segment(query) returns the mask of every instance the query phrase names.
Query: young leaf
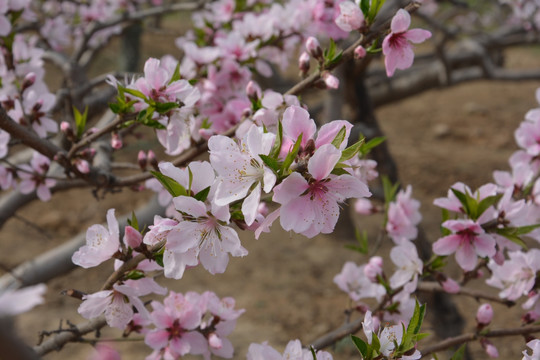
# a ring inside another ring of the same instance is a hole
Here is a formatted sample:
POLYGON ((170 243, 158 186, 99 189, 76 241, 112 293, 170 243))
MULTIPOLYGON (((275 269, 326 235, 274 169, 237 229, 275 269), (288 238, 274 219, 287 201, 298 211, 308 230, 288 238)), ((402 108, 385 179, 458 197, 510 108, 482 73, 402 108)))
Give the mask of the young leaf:
POLYGON ((368 17, 368 22, 371 24, 377 15, 380 9, 385 2, 385 0, 372 0, 370 9, 368 17))
POLYGON ((369 346, 368 345, 368 344, 358 337, 351 335, 351 338, 354 344, 358 350, 361 354, 364 359, 364 360, 368 360, 367 355, 369 346))
POLYGON ((451 360, 460 360, 464 359, 465 352, 466 346, 466 344, 464 344, 460 346, 460 347, 453 355, 450 359, 451 360))
POLYGON ((278 132, 273 146, 268 156, 277 159, 281 151, 282 142, 283 134, 283 129, 281 121, 278 121, 278 132))
POLYGON ((178 62, 176 66, 172 77, 168 84, 169 85, 175 81, 177 81, 181 79, 180 70, 180 62, 178 62))
POLYGON ((136 280, 146 277, 143 271, 139 270, 131 270, 126 276, 127 279, 136 280))
POLYGON ((282 164, 276 159, 267 155, 259 154, 259 156, 261 159, 265 164, 267 166, 275 172, 277 173, 279 170, 282 164))
POLYGON ((88 106, 86 106, 85 109, 84 113, 81 114, 77 108, 73 106, 75 125, 76 123, 76 135, 79 139, 82 135, 86 126, 88 111, 88 106))
POLYGON ((202 190, 196 194, 195 193, 194 198, 200 201, 204 202, 207 198, 210 190, 210 186, 208 186, 208 187, 202 190))
POLYGON ((347 127, 343 126, 336 135, 334 139, 333 139, 331 143, 337 148, 339 149, 340 146, 344 140, 346 135, 346 128, 347 127))
POLYGON ((361 145, 360 149, 360 153, 364 156, 368 154, 371 150, 386 140, 386 138, 384 137, 376 137, 361 145))
POLYGON ((154 105, 156 110, 159 114, 165 114, 174 109, 179 107, 179 104, 175 102, 171 102, 163 103, 156 102, 154 105))
POLYGON ((523 248, 527 250, 527 247, 523 240, 518 236, 518 233, 517 228, 498 228, 494 231, 498 234, 505 237, 509 240, 519 245, 523 248))
POLYGON ((167 191, 174 197, 183 196, 187 196, 187 192, 185 188, 173 179, 167 176, 155 171, 150 171, 153 176, 157 178, 167 191))
POLYGON ((123 88, 123 91, 136 97, 139 98, 146 100, 147 99, 145 95, 141 92, 137 90, 127 88, 123 88))
POLYGON ((359 152, 362 145, 364 144, 365 138, 363 138, 359 140, 359 141, 352 145, 348 147, 344 150, 342 151, 342 155, 339 161, 340 162, 348 160, 352 158, 359 152))
POLYGON ((281 170, 281 175, 285 174, 289 169, 290 165, 292 164, 296 157, 299 151, 301 145, 302 139, 303 134, 301 133, 293 147, 293 148, 287 155, 283 163, 281 170))
POLYGON ((465 213, 471 217, 471 219, 476 220, 477 218, 476 214, 477 214, 478 205, 477 201, 468 194, 466 194, 460 191, 453 188, 451 188, 451 190, 458 199, 462 205, 465 212, 465 213))
POLYGON ((385 199, 385 203, 388 204, 393 201, 396 195, 399 186, 399 182, 393 185, 390 181, 387 176, 382 176, 383 190, 385 199))
POLYGON ((313 360, 317 360, 317 358, 315 350, 313 346, 310 346, 310 349, 313 360))
POLYGON ((138 231, 139 231, 139 227, 138 220, 134 212, 135 211, 132 211, 132 215, 131 219, 128 219, 128 222, 130 226, 131 226, 138 231))
POLYGON ((478 203, 477 212, 478 217, 482 215, 490 206, 494 205, 500 200, 503 195, 501 194, 491 196, 487 197, 478 203))
POLYGON ((367 18, 369 14, 370 0, 361 0, 360 5, 360 7, 365 18, 367 18))
POLYGON ((188 171, 188 179, 189 177, 188 184, 188 191, 187 189, 188 194, 191 194, 192 185, 193 181, 193 174, 189 166, 187 167, 188 171))

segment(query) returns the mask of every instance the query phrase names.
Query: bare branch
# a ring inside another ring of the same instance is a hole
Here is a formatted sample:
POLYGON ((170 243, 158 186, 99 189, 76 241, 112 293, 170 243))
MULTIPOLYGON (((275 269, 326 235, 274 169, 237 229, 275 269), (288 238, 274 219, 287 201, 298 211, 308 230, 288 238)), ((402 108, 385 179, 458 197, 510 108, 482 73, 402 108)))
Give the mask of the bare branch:
MULTIPOLYGON (((470 289, 465 287, 461 287, 459 291, 454 295, 462 295, 472 297, 476 299, 482 299, 503 304, 509 307, 514 306, 515 302, 508 300, 502 299, 498 297, 488 294, 486 294, 481 291, 470 289)), ((424 292, 435 292, 448 293, 436 282, 420 282, 417 287, 417 291, 424 292)))
POLYGON ((532 326, 527 326, 518 328, 502 329, 492 330, 480 335, 476 333, 469 333, 446 339, 436 344, 429 346, 420 349, 423 358, 435 352, 439 351, 468 342, 474 341, 483 337, 501 337, 510 336, 525 335, 540 332, 540 325, 534 325, 532 326))

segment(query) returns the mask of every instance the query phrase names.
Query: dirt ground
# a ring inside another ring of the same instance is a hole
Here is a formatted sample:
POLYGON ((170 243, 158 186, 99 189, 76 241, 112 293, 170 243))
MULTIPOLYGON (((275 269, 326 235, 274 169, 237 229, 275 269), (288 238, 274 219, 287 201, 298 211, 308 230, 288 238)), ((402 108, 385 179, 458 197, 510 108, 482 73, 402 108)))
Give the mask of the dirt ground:
MULTIPOLYGON (((432 243, 439 235, 440 211, 432 205, 433 198, 445 195, 449 186, 459 180, 474 188, 490 180, 494 169, 508 169, 507 160, 516 147, 512 134, 527 110, 537 106, 534 93, 540 82, 512 83, 482 81, 430 92, 378 109, 377 113, 392 153, 398 165, 402 184, 413 184, 413 196, 422 201, 423 227, 432 243)), ((342 324, 345 319, 343 312, 348 303, 347 298, 331 281, 346 261, 364 262, 365 258, 343 247, 351 239, 337 239, 330 236, 320 236, 310 239, 285 232, 276 224, 271 235, 266 234, 256 241, 250 232, 241 233, 242 244, 250 251, 246 258, 232 258, 225 274, 213 276, 200 267, 187 271, 182 281, 163 280, 169 289, 179 292, 212 290, 222 297, 235 295, 238 308, 246 309, 230 338, 235 346, 235 359, 244 359, 249 343, 267 341, 281 351, 290 339, 299 339, 305 344, 342 324)), ((91 224, 103 222, 107 208, 115 207, 118 214, 126 213, 144 202, 149 195, 127 191, 96 201, 88 191, 75 190, 54 197, 50 203, 36 203, 21 210, 19 215, 35 224, 31 226, 17 218, 10 220, 2 231, 1 264, 12 267, 34 255, 55 247, 91 224)), ((86 292, 97 291, 111 269, 113 264, 107 263, 91 271, 78 269, 50 282, 45 304, 17 318, 17 328, 21 336, 32 345, 36 343, 38 330, 57 328, 60 318, 76 323, 85 321, 76 313, 79 301, 59 295, 62 290, 75 287, 86 292)), ((494 341, 499 350, 501 359, 518 359, 526 344, 521 337, 502 342, 494 341)), ((509 310, 496 306, 493 329, 502 326, 519 326, 520 307, 509 310)), ((92 350, 89 345, 69 344, 62 352, 47 354, 46 359, 83 359, 92 350)), ((509 57, 509 66, 526 67, 537 65, 539 52, 519 49, 509 57)), ((141 342, 120 342, 113 345, 127 354, 124 359, 142 359, 151 351, 141 342)), ((360 358, 346 342, 330 350, 336 359, 356 359, 360 358)), ((358 218, 358 224, 374 236, 381 218, 358 218)), ((455 299, 462 313, 475 314, 478 305, 473 299, 455 299)), ((487 358, 478 344, 471 344, 471 350, 476 359, 487 358)), ((118 337, 113 331, 102 332, 104 338, 118 337)), ((483 287, 483 280, 470 283, 471 287, 483 287)), ((430 332, 431 325, 428 321, 423 332, 430 332)), ((467 325, 467 331, 473 331, 473 323, 467 325)))

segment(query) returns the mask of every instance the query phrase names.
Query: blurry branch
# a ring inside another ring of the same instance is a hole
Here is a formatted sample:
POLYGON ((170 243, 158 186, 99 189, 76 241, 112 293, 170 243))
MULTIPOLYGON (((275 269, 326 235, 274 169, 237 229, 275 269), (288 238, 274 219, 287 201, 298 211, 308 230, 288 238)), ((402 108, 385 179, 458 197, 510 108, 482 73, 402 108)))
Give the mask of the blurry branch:
POLYGON ((451 295, 462 295, 472 297, 477 300, 481 299, 488 300, 494 302, 500 303, 509 307, 515 305, 515 302, 499 298, 499 297, 484 293, 484 292, 463 287, 455 294, 449 294, 436 282, 423 281, 425 282, 418 283, 417 291, 422 292, 436 292, 445 293, 451 295))
POLYGON ((149 17, 162 15, 178 11, 193 11, 201 8, 206 4, 206 0, 201 0, 197 1, 176 3, 157 7, 154 7, 131 13, 125 13, 104 22, 94 22, 85 33, 83 39, 74 53, 73 58, 74 62, 78 62, 87 50, 88 43, 93 35, 97 32, 104 29, 129 22, 139 21, 149 17))
MULTIPOLYGON (((71 260, 73 253, 79 249, 85 243, 86 235, 86 230, 59 246, 40 255, 36 258, 28 261, 20 265, 7 274, 0 278, 0 294, 4 290, 23 287, 45 282, 58 276, 66 274, 76 267, 71 260)), ((154 219, 154 215, 164 215, 164 210, 159 204, 155 196, 151 201, 136 210, 135 213, 141 226, 152 224, 154 219)), ((131 218, 131 214, 123 214, 118 217, 119 221, 119 225, 121 229, 127 225, 127 219, 131 218)))
POLYGON ((477 340, 483 337, 489 338, 490 337, 501 337, 510 336, 525 335, 540 332, 540 325, 534 325, 532 326, 526 326, 518 328, 500 329, 488 331, 480 334, 476 333, 469 333, 446 339, 436 344, 420 348, 423 358, 435 352, 439 351, 465 343, 477 340))

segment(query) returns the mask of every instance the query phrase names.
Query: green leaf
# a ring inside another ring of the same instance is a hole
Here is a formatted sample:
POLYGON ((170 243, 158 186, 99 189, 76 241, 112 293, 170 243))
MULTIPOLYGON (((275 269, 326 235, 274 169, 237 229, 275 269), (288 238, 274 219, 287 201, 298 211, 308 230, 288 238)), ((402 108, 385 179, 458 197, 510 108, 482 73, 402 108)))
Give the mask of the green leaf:
POLYGON ((524 235, 540 227, 540 224, 536 224, 534 225, 524 226, 515 228, 517 232, 517 235, 524 235))
POLYGON ((346 135, 346 128, 347 127, 343 126, 336 135, 334 139, 333 139, 331 143, 337 148, 339 149, 340 146, 344 140, 346 135))
POLYGON ((281 167, 282 165, 278 160, 272 157, 266 155, 260 154, 259 155, 259 156, 266 166, 267 166, 275 172, 277 173, 281 167))
MULTIPOLYGON (((442 217, 441 224, 448 220, 450 218, 450 214, 448 210, 444 208, 441 209, 442 213, 442 217)), ((444 236, 450 235, 451 233, 451 231, 441 225, 440 227, 441 233, 444 236)))
POLYGON ((193 174, 189 166, 187 167, 188 171, 188 191, 187 189, 188 194, 191 194, 192 185, 193 181, 193 174))
POLYGON ((367 143, 362 144, 359 151, 364 156, 365 156, 374 148, 379 145, 386 140, 386 137, 375 137, 367 142, 367 143))
POLYGON ((273 157, 271 158, 277 159, 281 151, 282 142, 283 134, 283 129, 281 121, 278 121, 278 133, 275 140, 273 147, 268 156, 273 157))
POLYGON ((163 103, 156 102, 154 105, 156 110, 159 114, 165 114, 174 109, 179 107, 179 104, 175 102, 171 102, 163 103))
POLYGON ((338 176, 343 175, 351 175, 350 173, 342 168, 334 168, 330 173, 338 176))
POLYGON ((138 220, 133 210, 132 213, 131 219, 128 219, 127 221, 129 225, 138 231, 139 231, 139 225, 138 220))
POLYGON ((178 62, 176 66, 172 77, 168 84, 170 84, 169 85, 175 81, 177 81, 181 79, 180 70, 180 62, 178 62))
POLYGON ((86 126, 88 111, 88 106, 86 106, 85 109, 84 113, 81 114, 77 108, 73 106, 74 118, 76 126, 76 134, 77 138, 80 138, 84 132, 84 130, 86 126))
POLYGON ((360 7, 365 18, 367 18, 369 14, 370 0, 361 0, 360 5, 360 7))
POLYGON ((376 333, 374 332, 372 333, 372 337, 371 350, 374 351, 379 352, 380 350, 380 341, 376 333))
POLYGON ((523 240, 519 237, 517 233, 518 233, 517 228, 498 228, 494 231, 498 234, 519 245, 523 248, 527 250, 527 247, 523 240))
POLYGON ((459 348, 453 355, 450 359, 451 360, 460 360, 464 359, 466 344, 464 344, 459 347, 459 348))
POLYGON ((444 256, 436 256, 432 262, 431 263, 431 269, 434 270, 438 270, 442 268, 446 265, 445 261, 446 257, 444 256))
POLYGON ((126 279, 137 280, 145 277, 145 275, 143 271, 139 270, 131 270, 126 276, 125 275, 126 279))
POLYGON ((123 88, 123 91, 136 97, 139 98, 146 100, 147 98, 143 93, 137 90, 127 88, 123 88))
POLYGON ((417 336, 416 336, 419 332, 423 322, 425 314, 426 304, 420 306, 417 299, 415 303, 415 308, 412 316, 406 330, 401 343, 399 347, 400 352, 406 352, 415 347, 415 343, 417 342, 417 336))
POLYGON ((345 248, 364 254, 368 254, 368 243, 367 232, 364 230, 361 234, 358 228, 355 229, 355 234, 358 245, 354 245, 350 244, 345 245, 345 248))
POLYGON ((358 337, 351 335, 351 338, 354 344, 358 350, 361 354, 364 359, 365 360, 370 360, 367 358, 368 348, 369 348, 368 344, 358 337))
MULTIPOLYGON (((159 266, 164 267, 163 259, 163 255, 164 253, 160 251, 160 252, 154 255, 154 259, 159 266)), ((164 251, 164 248, 163 249, 164 251)))
POLYGON ((482 215, 490 206, 494 205, 500 200, 503 195, 504 194, 498 194, 496 195, 490 196, 483 199, 478 205, 477 209, 477 213, 478 217, 482 215))
POLYGON ((208 186, 208 187, 202 190, 196 194, 195 193, 194 198, 200 201, 204 202, 207 198, 210 190, 210 186, 208 186))
POLYGON ((382 177, 383 189, 385 200, 385 204, 388 204, 394 200, 398 189, 399 187, 399 183, 392 185, 388 177, 383 175, 382 177))
POLYGON ((296 157, 299 151, 301 145, 303 134, 304 133, 301 133, 298 138, 292 149, 287 155, 283 163, 281 170, 281 175, 284 175, 288 171, 291 164, 292 164, 296 157))
POLYGON ((117 103, 109 103, 109 107, 113 113, 118 114, 122 112, 122 106, 117 103))
POLYGON ((478 216, 476 216, 478 208, 478 204, 476 200, 471 196, 453 188, 451 188, 451 190, 458 199, 462 205, 463 207, 464 212, 472 218, 470 219, 476 220, 478 216))
POLYGON ((150 171, 153 176, 157 178, 167 191, 174 197, 183 196, 187 196, 187 192, 185 188, 176 181, 173 179, 167 176, 155 171, 150 171))
POLYGON ((364 143, 365 139, 366 138, 363 138, 359 140, 359 141, 343 150, 342 153, 341 157, 339 161, 340 162, 348 160, 354 157, 360 150, 360 149, 364 143))
POLYGON ((385 0, 372 0, 371 2, 371 6, 369 12, 368 19, 368 23, 372 23, 375 18, 377 15, 380 9, 383 5, 385 2, 385 0))

